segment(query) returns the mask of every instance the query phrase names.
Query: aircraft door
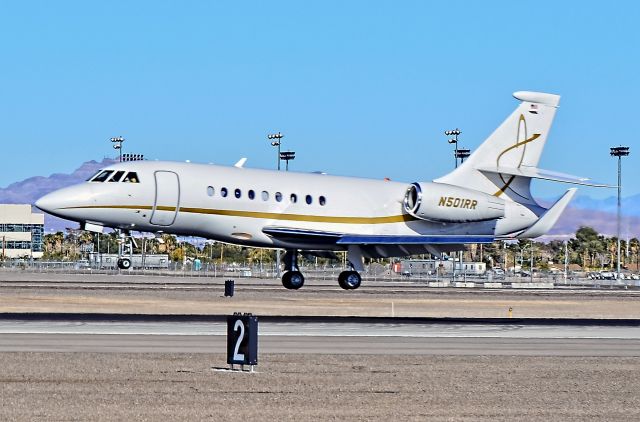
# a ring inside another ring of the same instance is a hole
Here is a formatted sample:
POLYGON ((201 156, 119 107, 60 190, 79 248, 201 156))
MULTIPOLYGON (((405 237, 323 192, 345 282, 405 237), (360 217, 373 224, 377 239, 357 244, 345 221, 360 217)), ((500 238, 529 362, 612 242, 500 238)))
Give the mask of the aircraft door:
POLYGON ((173 224, 176 218, 179 209, 180 191, 179 179, 176 173, 169 171, 155 171, 155 201, 150 221, 151 224, 162 226, 169 226, 173 224))

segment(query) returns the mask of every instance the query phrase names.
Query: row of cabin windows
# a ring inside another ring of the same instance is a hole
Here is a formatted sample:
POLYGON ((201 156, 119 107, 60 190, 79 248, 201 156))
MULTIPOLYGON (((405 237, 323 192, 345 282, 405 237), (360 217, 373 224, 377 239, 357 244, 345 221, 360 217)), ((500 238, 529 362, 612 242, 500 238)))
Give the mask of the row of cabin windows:
MULTIPOLYGON (((225 199, 231 193, 225 186, 220 189, 219 195, 225 199)), ((261 191, 260 196, 263 201, 268 201, 270 196, 269 191, 261 191)), ((280 192, 275 192, 274 199, 278 202, 282 202, 285 196, 280 192)), ((239 200, 242 196, 242 190, 237 188, 233 190, 233 196, 239 200)), ((256 192, 253 190, 247 190, 247 196, 250 200, 254 200, 256 197, 256 192)), ((289 197, 290 203, 298 203, 298 194, 292 193, 289 197)), ((207 192, 208 196, 213 197, 215 194, 215 188, 211 186, 207 186, 207 192)), ((326 198, 322 195, 318 197, 318 205, 324 206, 326 203, 326 198)), ((304 195, 305 202, 310 205, 313 203, 313 197, 310 195, 304 195)))
POLYGON ((95 174, 95 175, 88 179, 88 181, 93 182, 118 182, 135 183, 139 183, 139 179, 136 172, 131 171, 129 172, 124 171, 102 170, 95 174))

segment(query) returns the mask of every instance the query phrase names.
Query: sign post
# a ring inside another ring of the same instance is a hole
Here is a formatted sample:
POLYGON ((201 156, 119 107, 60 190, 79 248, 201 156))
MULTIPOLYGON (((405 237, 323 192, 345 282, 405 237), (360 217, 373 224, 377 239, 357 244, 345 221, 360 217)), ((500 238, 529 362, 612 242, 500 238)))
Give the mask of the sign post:
POLYGON ((235 313, 227 317, 227 362, 233 370, 233 364, 241 364, 241 370, 244 370, 244 365, 250 365, 252 373, 257 362, 258 340, 258 317, 251 314, 245 314, 235 313))

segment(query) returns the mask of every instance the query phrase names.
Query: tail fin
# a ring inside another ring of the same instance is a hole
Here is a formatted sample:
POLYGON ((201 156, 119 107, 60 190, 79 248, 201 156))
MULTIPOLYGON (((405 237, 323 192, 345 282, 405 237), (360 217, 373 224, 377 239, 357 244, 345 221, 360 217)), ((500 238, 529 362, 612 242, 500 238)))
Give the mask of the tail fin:
POLYGON ((477 149, 469 158, 454 171, 436 180, 436 182, 462 186, 520 203, 537 205, 530 192, 531 173, 536 173, 538 163, 549 133, 560 99, 558 95, 543 93, 520 91, 512 95, 522 102, 517 108, 477 149))

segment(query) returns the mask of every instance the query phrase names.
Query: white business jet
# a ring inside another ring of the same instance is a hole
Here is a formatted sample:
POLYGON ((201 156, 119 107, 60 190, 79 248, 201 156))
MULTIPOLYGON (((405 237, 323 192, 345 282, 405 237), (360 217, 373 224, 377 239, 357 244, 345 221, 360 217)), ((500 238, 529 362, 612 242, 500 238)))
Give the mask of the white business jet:
MULTIPOLYGON (((135 161, 118 163, 100 171, 86 182, 55 191, 39 199, 35 205, 50 214, 78 222, 84 230, 101 231, 103 227, 115 228, 127 234, 132 230, 198 236, 219 241, 255 247, 285 249, 283 284, 288 290, 303 287, 304 277, 297 264, 298 252, 325 257, 337 251, 346 251, 350 268, 339 275, 339 284, 344 290, 360 287, 363 258, 395 257, 426 253, 437 254, 464 249, 468 243, 490 243, 497 239, 533 238, 545 234, 555 223, 575 193, 575 188, 569 189, 549 210, 540 206, 531 196, 530 183, 533 178, 595 186, 586 179, 538 169, 537 166, 559 103, 560 96, 534 92, 515 92, 514 97, 522 103, 476 150, 466 161, 449 174, 431 182, 406 183, 308 173, 286 172, 244 168, 242 163, 230 167, 189 163, 157 161, 135 161)), ((130 268, 130 258, 121 255, 118 263, 121 268, 130 268)))

